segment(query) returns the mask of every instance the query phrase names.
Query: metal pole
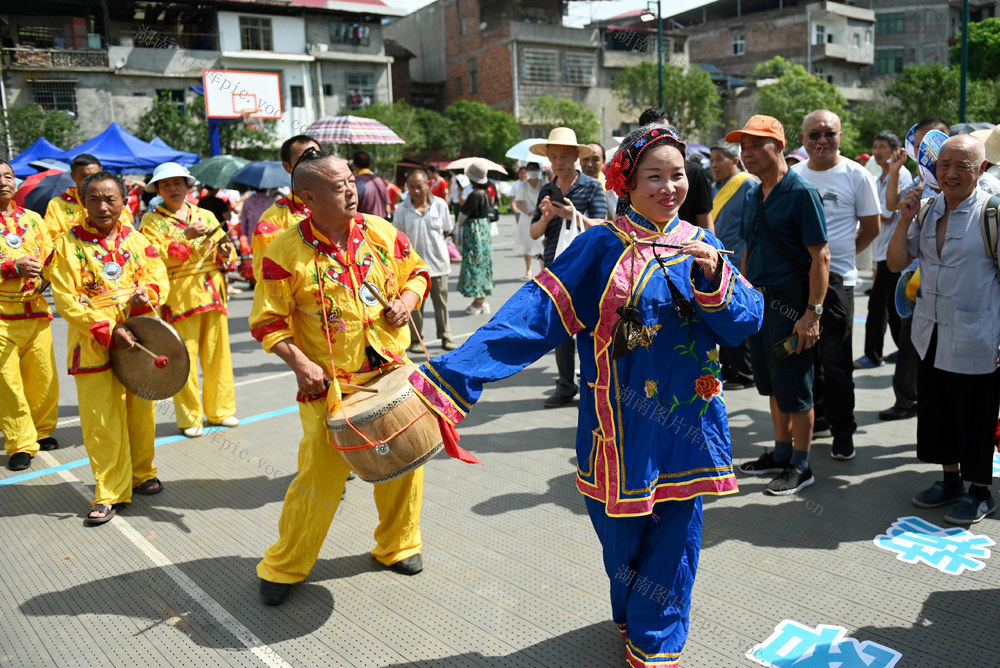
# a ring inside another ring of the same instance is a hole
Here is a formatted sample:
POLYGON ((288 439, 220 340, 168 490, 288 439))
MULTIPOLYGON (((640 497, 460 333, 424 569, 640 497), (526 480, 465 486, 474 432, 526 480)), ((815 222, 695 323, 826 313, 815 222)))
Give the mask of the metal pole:
MULTIPOLYGON (((658 72, 658 106, 662 108, 664 104, 663 77, 663 32, 661 6, 661 0, 657 0, 657 26, 658 72)), ((967 7, 968 0, 964 0, 967 7)))
POLYGON ((966 122, 966 108, 967 88, 968 66, 968 42, 969 20, 969 0, 963 0, 962 5, 962 29, 960 77, 959 121, 960 122, 966 122))

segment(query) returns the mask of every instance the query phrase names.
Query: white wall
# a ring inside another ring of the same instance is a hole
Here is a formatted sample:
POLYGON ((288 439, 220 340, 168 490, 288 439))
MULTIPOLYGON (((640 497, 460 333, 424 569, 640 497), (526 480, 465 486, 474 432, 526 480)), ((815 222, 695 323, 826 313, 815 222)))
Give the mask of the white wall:
POLYGON ((275 16, 267 16, 259 14, 226 12, 219 11, 218 16, 218 26, 220 37, 220 47, 222 51, 237 51, 241 49, 239 23, 239 16, 248 16, 264 18, 269 18, 271 22, 274 51, 286 53, 305 53, 305 25, 303 17, 275 16))

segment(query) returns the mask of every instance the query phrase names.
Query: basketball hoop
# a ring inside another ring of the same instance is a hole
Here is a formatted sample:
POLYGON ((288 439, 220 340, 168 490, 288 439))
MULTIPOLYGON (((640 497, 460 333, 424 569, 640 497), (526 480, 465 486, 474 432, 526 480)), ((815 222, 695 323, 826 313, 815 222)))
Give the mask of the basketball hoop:
POLYGON ((257 132, 261 132, 263 129, 263 120, 259 118, 252 118, 251 115, 257 112, 257 109, 244 109, 240 111, 241 119, 248 131, 257 132))

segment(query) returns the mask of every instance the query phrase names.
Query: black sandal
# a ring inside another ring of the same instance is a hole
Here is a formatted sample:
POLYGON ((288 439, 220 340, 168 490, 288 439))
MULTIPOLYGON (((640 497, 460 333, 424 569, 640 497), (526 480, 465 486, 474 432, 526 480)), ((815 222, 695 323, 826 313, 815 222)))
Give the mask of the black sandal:
POLYGON ((163 489, 161 481, 155 477, 142 483, 133 489, 134 493, 142 495, 152 495, 160 493, 163 489))
POLYGON ((84 519, 84 526, 97 526, 107 522, 116 516, 116 510, 113 506, 105 504, 98 504, 91 507, 88 511, 84 519), (103 517, 91 517, 89 514, 96 511, 104 513, 103 517))

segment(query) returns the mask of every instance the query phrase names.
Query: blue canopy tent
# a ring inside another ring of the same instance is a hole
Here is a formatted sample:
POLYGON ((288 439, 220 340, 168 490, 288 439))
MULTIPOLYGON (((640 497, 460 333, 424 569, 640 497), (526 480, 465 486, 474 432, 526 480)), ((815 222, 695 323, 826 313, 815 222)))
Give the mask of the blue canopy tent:
POLYGON ((184 160, 188 156, 186 152, 152 146, 129 133, 119 123, 112 123, 106 130, 92 139, 52 157, 69 162, 75 156, 81 153, 88 153, 98 158, 105 169, 113 173, 134 172, 151 172, 156 166, 165 162, 184 160))
POLYGON ((180 151, 170 146, 158 136, 154 136, 148 143, 152 146, 181 153, 186 157, 174 161, 185 166, 189 166, 199 162, 200 157, 197 153, 180 151))
POLYGON ((38 172, 39 170, 31 166, 31 163, 43 159, 51 158, 64 152, 64 150, 50 142, 43 137, 38 139, 26 149, 10 161, 10 165, 13 167, 15 175, 22 179, 38 172))

